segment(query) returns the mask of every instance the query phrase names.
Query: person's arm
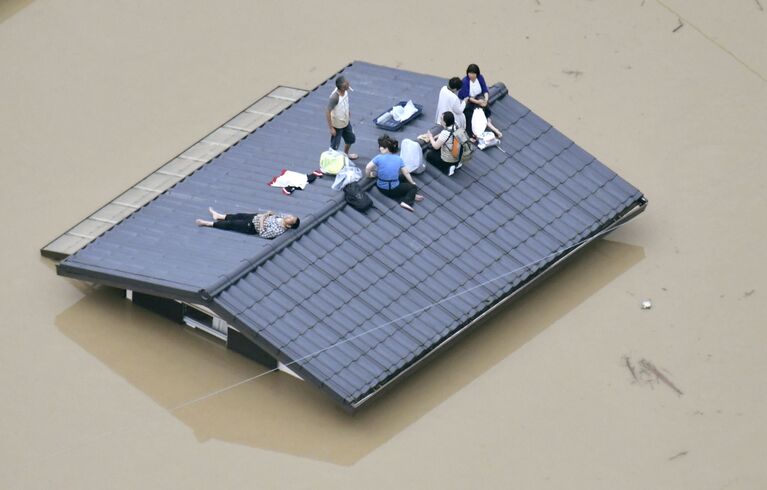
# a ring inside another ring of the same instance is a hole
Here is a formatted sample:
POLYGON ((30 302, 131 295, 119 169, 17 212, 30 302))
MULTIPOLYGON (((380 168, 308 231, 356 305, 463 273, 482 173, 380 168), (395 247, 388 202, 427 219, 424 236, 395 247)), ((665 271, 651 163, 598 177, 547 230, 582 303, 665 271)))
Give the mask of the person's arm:
POLYGON ((483 75, 479 75, 478 78, 482 92, 480 93, 487 99, 489 95, 489 90, 483 75))
POLYGON ((327 111, 326 112, 326 117, 327 123, 332 137, 336 135, 336 131, 334 127, 332 125, 331 115, 331 111, 329 110, 327 111))
POLYGON ((440 147, 437 143, 433 135, 430 130, 426 132, 427 133, 431 147, 436 150, 437 149, 441 148, 440 147))
POLYGON ((336 131, 332 124, 332 118, 331 113, 339 101, 339 96, 337 91, 330 96, 329 101, 326 112, 326 119, 330 132, 331 136, 336 136, 336 131))
POLYGON ((432 135, 431 131, 426 132, 428 133, 429 141, 432 147, 432 148, 436 150, 441 148, 446 140, 441 140, 442 133, 436 138, 432 135))
POLYGON ((271 210, 266 212, 259 215, 258 227, 258 231, 259 235, 263 233, 265 228, 265 222, 267 218, 273 214, 271 210))
POLYGON ((465 102, 465 101, 469 96, 470 93, 469 88, 469 82, 468 77, 464 77, 462 80, 462 85, 458 93, 458 98, 465 102))
POLYGON ((377 166, 374 160, 368 163, 365 168, 365 173, 367 177, 371 178, 375 178, 377 175, 377 166))
POLYGON ((482 107, 486 107, 489 102, 489 91, 484 78, 482 75, 479 75, 478 78, 482 92, 481 91, 480 104, 482 107))
POLYGON ((404 167, 404 166, 400 168, 400 172, 410 184, 415 185, 416 185, 410 174, 406 167, 404 167))

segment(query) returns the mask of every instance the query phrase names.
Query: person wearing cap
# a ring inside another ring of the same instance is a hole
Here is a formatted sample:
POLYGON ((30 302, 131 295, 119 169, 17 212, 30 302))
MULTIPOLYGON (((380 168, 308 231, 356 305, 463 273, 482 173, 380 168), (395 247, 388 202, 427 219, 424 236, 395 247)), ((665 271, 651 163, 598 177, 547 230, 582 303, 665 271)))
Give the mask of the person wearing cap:
POLYGON ((336 87, 330 96, 326 112, 326 118, 330 133, 330 148, 334 150, 338 150, 342 138, 345 144, 344 151, 350 160, 358 159, 358 155, 350 152, 351 145, 357 140, 352 128, 349 103, 350 83, 344 76, 338 76, 335 81, 336 87))
POLYGON ((299 227, 300 219, 294 215, 284 214, 276 214, 271 211, 256 214, 248 213, 225 214, 219 213, 211 208, 207 208, 212 217, 213 221, 197 219, 196 224, 202 227, 211 227, 226 230, 234 231, 247 234, 254 234, 267 239, 272 239, 282 234, 289 229, 295 229, 299 227))

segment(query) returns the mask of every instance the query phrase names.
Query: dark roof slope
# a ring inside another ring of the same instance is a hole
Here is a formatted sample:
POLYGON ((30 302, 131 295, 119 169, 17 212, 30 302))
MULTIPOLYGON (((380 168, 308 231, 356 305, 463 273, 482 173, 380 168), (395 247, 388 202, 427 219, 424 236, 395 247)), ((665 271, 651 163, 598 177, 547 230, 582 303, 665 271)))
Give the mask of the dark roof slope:
POLYGON ((417 205, 415 213, 407 213, 375 190, 371 191, 377 209, 364 215, 345 207, 220 294, 214 304, 235 318, 239 328, 249 330, 263 343, 273 346, 281 360, 327 389, 344 404, 353 406, 448 338, 488 308, 547 267, 575 245, 597 232, 636 204, 642 194, 512 98, 507 97, 493 105, 493 121, 505 134, 502 148, 480 152, 452 179, 431 168, 417 179, 427 199, 417 205))
MULTIPOLYGON (((329 189, 329 179, 323 179, 288 198, 264 184, 283 167, 309 172, 328 143, 323 112, 332 84, 322 85, 243 141, 62 264, 60 273, 183 299, 211 300, 209 306, 275 357, 328 392, 345 407, 353 410, 461 331, 484 312, 531 281, 574 248, 610 226, 643 201, 642 194, 512 97, 503 98, 492 106, 494 124, 504 132, 502 147, 480 152, 451 179, 430 167, 416 178, 426 199, 410 214, 372 189, 376 208, 363 215, 341 204, 342 195, 329 189), (272 242, 238 234, 194 227, 192 223, 211 203, 225 212, 269 208, 301 215, 303 228, 287 233, 272 242)), ((425 105, 425 114, 396 136, 412 138, 433 126, 437 93, 444 79, 357 62, 342 71, 352 81, 352 115, 358 139, 355 151, 373 157, 378 131, 371 120, 396 101, 410 98, 425 105)))

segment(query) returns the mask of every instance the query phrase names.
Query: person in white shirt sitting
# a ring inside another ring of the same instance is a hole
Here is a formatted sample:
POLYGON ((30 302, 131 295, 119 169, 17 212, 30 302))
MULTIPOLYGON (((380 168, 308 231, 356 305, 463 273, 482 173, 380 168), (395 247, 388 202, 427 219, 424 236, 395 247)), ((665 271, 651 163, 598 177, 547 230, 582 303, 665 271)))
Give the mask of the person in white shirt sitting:
POLYGON ((457 95, 462 86, 461 78, 453 77, 448 82, 448 84, 440 89, 435 120, 435 124, 441 124, 441 117, 444 112, 449 111, 453 113, 455 119, 455 123, 458 128, 466 128, 466 119, 464 113, 466 101, 462 102, 457 95))

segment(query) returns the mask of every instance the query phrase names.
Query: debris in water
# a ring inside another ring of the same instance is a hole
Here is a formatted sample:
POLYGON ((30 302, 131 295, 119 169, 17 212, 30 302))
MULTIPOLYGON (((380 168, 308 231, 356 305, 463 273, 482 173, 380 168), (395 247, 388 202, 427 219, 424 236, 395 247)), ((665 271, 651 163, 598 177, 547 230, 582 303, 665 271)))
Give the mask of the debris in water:
POLYGON ((756 3, 760 11, 764 11, 764 9, 759 0, 755 0, 756 3))
POLYGON ((626 365, 630 372, 635 382, 639 382, 639 380, 636 374, 636 372, 633 366, 629 357, 628 356, 624 356, 624 358, 626 365))
POLYGON ((653 363, 645 359, 639 360, 636 367, 632 362, 629 356, 624 356, 624 361, 626 366, 633 378, 633 382, 654 387, 655 384, 663 383, 682 397, 683 392, 670 381, 668 377, 661 372, 653 363))
POLYGON ((669 458, 669 461, 671 461, 686 455, 688 454, 688 451, 682 451, 669 458))
POLYGON ((643 299, 641 303, 641 308, 644 310, 651 309, 652 307, 652 303, 650 299, 643 299))
POLYGON ((562 73, 572 76, 576 78, 577 78, 583 75, 583 72, 579 70, 562 70, 562 73))
POLYGON ((665 384, 679 395, 683 395, 683 392, 678 388, 656 367, 650 362, 642 358, 639 362, 643 372, 646 372, 650 374, 655 377, 657 381, 663 382, 665 384))
POLYGON ((744 293, 744 297, 748 297, 755 293, 755 289, 750 289, 744 293))
POLYGON ((675 33, 680 29, 682 28, 684 24, 683 23, 681 19, 678 19, 679 23, 679 25, 675 28, 674 28, 672 32, 675 33))

